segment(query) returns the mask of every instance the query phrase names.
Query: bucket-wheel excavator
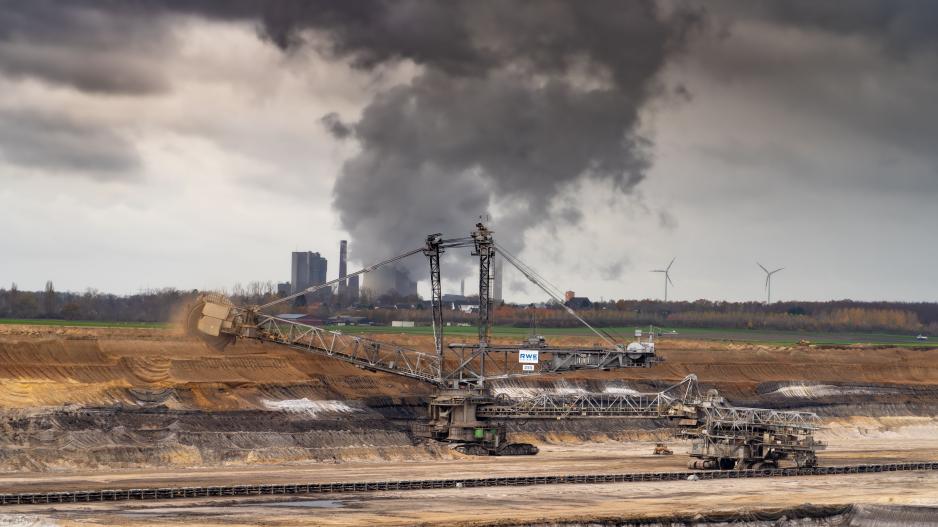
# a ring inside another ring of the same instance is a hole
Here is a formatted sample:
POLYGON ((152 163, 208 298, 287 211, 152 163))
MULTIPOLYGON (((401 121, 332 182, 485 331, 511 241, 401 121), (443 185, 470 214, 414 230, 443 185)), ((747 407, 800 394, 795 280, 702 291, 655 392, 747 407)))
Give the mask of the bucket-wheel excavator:
POLYGON ((240 339, 252 339, 338 359, 371 371, 386 372, 433 384, 438 390, 429 402, 428 419, 414 430, 419 436, 452 444, 454 449, 469 455, 532 455, 539 450, 533 445, 508 441, 507 421, 518 419, 565 419, 638 418, 668 420, 693 440, 690 468, 717 469, 776 466, 779 460, 793 458, 800 467, 816 464, 815 451, 823 446, 812 439, 820 421, 815 414, 731 407, 715 393, 700 396, 695 376, 689 376, 680 383, 658 393, 552 395, 518 398, 492 395, 490 381, 587 369, 605 370, 653 366, 660 361, 651 339, 623 345, 606 332, 595 328, 564 303, 559 292, 529 266, 495 243, 492 231, 480 222, 468 237, 447 239, 436 233, 427 237, 424 245, 342 277, 259 306, 235 306, 222 295, 203 295, 189 310, 187 318, 188 331, 220 349, 240 339), (288 320, 263 312, 270 307, 334 285, 347 278, 360 275, 421 253, 429 260, 435 353, 427 353, 371 339, 288 320), (489 292, 492 284, 491 265, 497 253, 603 341, 602 345, 587 347, 554 347, 542 341, 515 346, 493 345, 490 341, 492 302, 489 292), (469 248, 479 259, 478 343, 443 343, 443 314, 440 255, 452 248, 469 248))

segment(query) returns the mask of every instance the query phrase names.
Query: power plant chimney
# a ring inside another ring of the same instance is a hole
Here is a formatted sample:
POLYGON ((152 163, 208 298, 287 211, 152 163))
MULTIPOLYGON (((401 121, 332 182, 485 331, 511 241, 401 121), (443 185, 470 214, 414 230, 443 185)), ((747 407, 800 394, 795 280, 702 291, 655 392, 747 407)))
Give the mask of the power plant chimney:
POLYGON ((343 279, 347 276, 347 240, 341 240, 340 243, 339 268, 339 276, 340 280, 338 288, 339 297, 344 299, 348 285, 347 280, 343 279))

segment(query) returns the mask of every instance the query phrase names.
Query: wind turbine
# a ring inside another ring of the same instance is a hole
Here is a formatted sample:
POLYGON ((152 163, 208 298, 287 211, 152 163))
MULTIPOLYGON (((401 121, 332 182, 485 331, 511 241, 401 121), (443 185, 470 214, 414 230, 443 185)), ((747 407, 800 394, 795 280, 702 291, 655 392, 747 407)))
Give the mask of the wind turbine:
POLYGON ((665 269, 653 270, 650 272, 663 273, 665 278, 665 284, 664 301, 667 302, 668 286, 669 282, 672 286, 674 285, 670 278, 669 271, 676 258, 675 256, 669 264, 665 269))
POLYGON ((766 273, 766 277, 765 288, 767 293, 767 297, 766 304, 770 304, 771 296, 771 279, 772 275, 784 269, 785 268, 779 268, 773 271, 770 271, 764 266, 761 263, 757 262, 757 265, 766 273))

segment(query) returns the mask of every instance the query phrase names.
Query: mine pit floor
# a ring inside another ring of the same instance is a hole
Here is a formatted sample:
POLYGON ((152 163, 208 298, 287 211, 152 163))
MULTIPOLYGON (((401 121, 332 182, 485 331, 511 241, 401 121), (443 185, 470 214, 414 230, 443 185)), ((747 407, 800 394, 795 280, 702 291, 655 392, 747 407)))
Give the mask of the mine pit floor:
MULTIPOLYGON (((673 443, 674 456, 653 456, 654 442, 603 443, 541 445, 541 452, 535 456, 499 457, 481 457, 465 456, 460 459, 427 461, 325 464, 270 465, 199 468, 180 470, 142 469, 51 473, 16 473, 0 474, 0 493, 108 489, 114 488, 175 487, 275 483, 325 483, 329 482, 491 477, 503 476, 682 471, 687 469, 687 444, 673 443)), ((882 440, 855 441, 833 440, 828 450, 821 452, 819 458, 822 465, 845 465, 938 460, 938 433, 935 439, 897 442, 882 440)))
MULTIPOLYGON (((685 512, 690 513, 795 506, 806 503, 833 505, 856 503, 919 505, 938 505, 938 473, 927 472, 784 478, 780 479, 660 482, 513 488, 472 488, 334 495, 331 500, 311 500, 307 497, 256 497, 179 500, 171 502, 33 505, 4 507, 0 519, 21 515, 39 525, 160 525, 184 522, 188 525, 317 525, 338 526, 361 525, 513 525, 540 520, 572 522, 609 518, 637 518, 685 512), (327 506, 304 506, 310 502, 331 501, 327 506)), ((489 477, 497 475, 595 473, 684 470, 686 446, 676 443, 674 456, 651 456, 653 443, 604 443, 544 445, 539 456, 504 458, 471 458, 430 462, 291 465, 194 469, 182 471, 138 470, 60 474, 8 474, 0 476, 0 492, 93 488, 183 486, 285 482, 372 481, 430 478, 489 477)), ((884 451, 884 440, 854 441, 836 440, 820 459, 827 465, 930 460, 938 457, 938 437, 932 440, 903 441, 884 451)))

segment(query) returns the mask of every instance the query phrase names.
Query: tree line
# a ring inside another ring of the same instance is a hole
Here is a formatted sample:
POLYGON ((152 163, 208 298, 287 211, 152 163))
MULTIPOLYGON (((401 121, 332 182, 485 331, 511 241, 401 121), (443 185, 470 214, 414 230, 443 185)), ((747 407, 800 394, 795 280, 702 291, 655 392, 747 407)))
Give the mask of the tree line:
MULTIPOLYGON (((814 331, 893 331, 938 333, 938 303, 859 302, 847 300, 823 302, 782 302, 769 305, 753 302, 714 302, 703 300, 692 302, 674 302, 620 300, 594 304, 588 308, 576 310, 590 324, 598 327, 639 326, 651 325, 680 328, 701 327, 728 329, 760 329, 814 331)), ((533 322, 542 327, 579 327, 580 323, 559 306, 550 304, 540 307, 503 304, 493 309, 494 324, 528 328, 533 322)), ((425 305, 417 309, 401 310, 362 310, 357 314, 370 317, 375 323, 387 323, 393 320, 413 320, 418 323, 430 324, 431 315, 425 305)), ((478 315, 456 311, 446 311, 444 319, 454 323, 475 323, 478 315)))
MULTIPOLYGON (((824 331, 898 331, 938 333, 938 303, 864 302, 845 300, 822 302, 779 302, 768 305, 756 302, 731 302, 700 300, 692 302, 669 302, 623 299, 592 304, 577 312, 591 324, 602 327, 654 325, 672 327, 708 327, 730 329, 758 329, 824 331)), ((34 319, 39 318, 74 320, 140 322, 167 322, 176 319, 182 308, 201 293, 197 290, 184 291, 172 288, 143 291, 128 295, 115 295, 91 289, 81 292, 59 292, 50 280, 42 291, 21 291, 14 282, 9 289, 0 288, 0 318, 34 319)), ((361 316, 377 324, 387 324, 394 320, 410 320, 427 325, 431 319, 429 302, 418 297, 382 297, 364 296, 353 306, 326 291, 311 302, 287 302, 276 307, 274 312, 307 313, 323 320, 336 315, 361 316)), ((502 303, 494 307, 493 316, 495 324, 526 327, 534 320, 542 327, 575 327, 580 324, 558 304, 520 305, 502 303)), ((253 282, 224 292, 237 305, 263 304, 279 297, 271 283, 253 282)), ((447 309, 444 317, 448 322, 475 324, 477 314, 447 309)))

